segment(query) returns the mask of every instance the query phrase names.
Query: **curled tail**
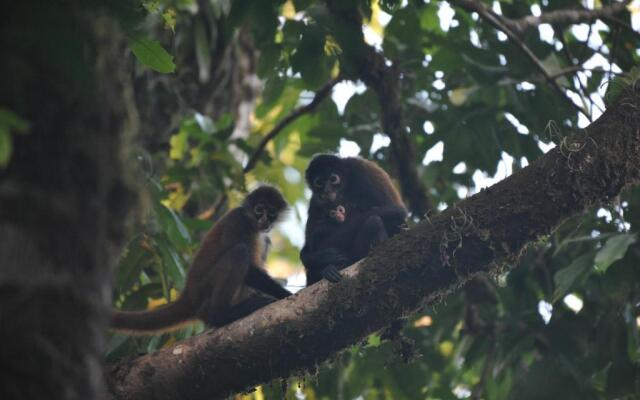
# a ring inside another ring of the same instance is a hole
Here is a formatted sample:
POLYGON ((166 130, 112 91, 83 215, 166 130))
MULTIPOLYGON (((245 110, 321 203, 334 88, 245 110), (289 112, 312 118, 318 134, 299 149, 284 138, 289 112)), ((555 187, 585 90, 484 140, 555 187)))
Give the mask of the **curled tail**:
POLYGON ((195 318, 195 313, 188 299, 181 295, 176 301, 159 308, 153 310, 143 311, 123 311, 113 310, 111 320, 111 328, 118 331, 137 331, 150 333, 175 329, 183 323, 195 318))

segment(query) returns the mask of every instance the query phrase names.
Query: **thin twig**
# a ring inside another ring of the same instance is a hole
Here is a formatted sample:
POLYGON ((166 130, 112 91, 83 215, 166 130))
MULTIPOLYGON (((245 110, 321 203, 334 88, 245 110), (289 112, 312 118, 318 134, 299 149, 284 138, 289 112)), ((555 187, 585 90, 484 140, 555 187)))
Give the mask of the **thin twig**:
POLYGON ((630 0, 627 0, 617 3, 597 9, 566 9, 551 11, 544 13, 539 16, 528 16, 518 19, 506 19, 505 22, 512 30, 518 33, 523 33, 528 30, 537 27, 542 24, 575 24, 591 22, 597 19, 603 19, 614 15, 625 10, 626 6, 630 3, 630 0))
POLYGON ((637 31, 631 26, 626 22, 616 17, 612 16, 605 16, 607 17, 603 17, 603 21, 615 24, 626 29, 627 30, 638 38, 640 38, 640 32, 637 31))
MULTIPOLYGON (((253 169, 256 165, 259 158, 269 142, 275 138, 283 129, 300 117, 308 113, 313 112, 320 102, 330 94, 333 87, 343 79, 340 77, 336 77, 327 83, 317 91, 312 101, 308 104, 295 109, 285 117, 273 128, 264 136, 250 157, 243 170, 245 174, 253 169)), ((226 191, 217 199, 213 206, 214 215, 220 212, 221 209, 228 199, 226 191)))
POLYGON ((552 87, 561 94, 561 98, 565 100, 566 103, 589 119, 589 113, 573 102, 567 95, 559 84, 550 75, 542 63, 517 34, 507 26, 506 19, 499 15, 494 13, 483 4, 470 0, 455 0, 453 3, 468 11, 476 12, 484 19, 496 28, 506 34, 510 41, 520 48, 523 53, 527 56, 534 65, 543 75, 552 87))
POLYGON ((284 118, 264 136, 250 157, 243 170, 246 173, 252 170, 255 166, 259 158, 269 142, 279 134, 286 127, 300 117, 306 114, 313 112, 318 105, 329 95, 336 84, 343 79, 340 77, 336 77, 327 83, 317 91, 312 101, 308 104, 295 109, 284 118))

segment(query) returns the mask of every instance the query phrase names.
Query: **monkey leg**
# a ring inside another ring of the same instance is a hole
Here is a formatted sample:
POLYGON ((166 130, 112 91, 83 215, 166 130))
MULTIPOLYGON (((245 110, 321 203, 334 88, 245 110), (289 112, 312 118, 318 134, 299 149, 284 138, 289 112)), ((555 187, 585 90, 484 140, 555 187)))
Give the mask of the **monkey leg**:
POLYGON ((389 236, 385 227, 383 219, 377 215, 372 215, 367 218, 357 233, 354 242, 354 253, 357 257, 358 260, 367 256, 371 248, 377 245, 388 238, 389 236))
POLYGON ((221 327, 240 319, 267 305, 277 301, 274 297, 258 292, 254 292, 246 299, 224 311, 210 314, 206 322, 208 326, 215 327, 221 327))
POLYGON ((234 299, 244 284, 245 279, 250 266, 250 257, 248 245, 240 243, 236 245, 226 252, 216 263, 211 269, 205 279, 208 284, 208 288, 209 292, 198 313, 200 318, 207 321, 211 315, 226 312, 231 306, 234 299))

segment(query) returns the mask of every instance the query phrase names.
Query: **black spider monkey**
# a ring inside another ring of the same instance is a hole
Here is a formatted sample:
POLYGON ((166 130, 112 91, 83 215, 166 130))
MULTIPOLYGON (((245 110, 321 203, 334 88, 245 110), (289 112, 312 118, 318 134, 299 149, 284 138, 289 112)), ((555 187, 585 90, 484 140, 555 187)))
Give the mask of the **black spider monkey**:
POLYGON ((305 234, 305 244, 300 255, 307 273, 307 285, 312 284, 324 278, 334 283, 342 279, 339 270, 366 256, 371 248, 392 235, 398 233, 407 216, 407 211, 396 188, 392 184, 391 179, 385 171, 373 162, 357 157, 342 158, 329 154, 319 154, 312 159, 305 173, 305 179, 312 192, 305 234))
POLYGON ((220 219, 205 236, 188 272, 185 288, 177 300, 163 307, 148 311, 113 311, 111 325, 114 330, 151 333, 177 329, 182 324, 194 319, 201 319, 209 326, 220 327, 245 316, 259 308, 276 300, 289 296, 291 293, 274 280, 264 271, 263 267, 269 242, 266 235, 271 228, 281 218, 288 205, 279 191, 271 186, 261 186, 247 195, 241 206, 231 210, 220 219))

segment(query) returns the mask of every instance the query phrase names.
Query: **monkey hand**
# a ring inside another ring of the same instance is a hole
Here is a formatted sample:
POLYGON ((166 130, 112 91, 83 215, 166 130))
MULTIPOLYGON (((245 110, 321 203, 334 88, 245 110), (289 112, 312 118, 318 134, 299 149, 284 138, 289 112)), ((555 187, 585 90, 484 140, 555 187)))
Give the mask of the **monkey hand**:
POLYGON ((339 271, 335 266, 331 265, 330 265, 326 267, 321 271, 321 273, 322 277, 326 279, 330 282, 335 283, 339 282, 342 278, 342 277, 339 271))

